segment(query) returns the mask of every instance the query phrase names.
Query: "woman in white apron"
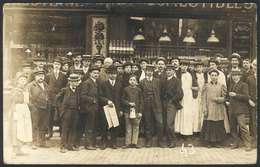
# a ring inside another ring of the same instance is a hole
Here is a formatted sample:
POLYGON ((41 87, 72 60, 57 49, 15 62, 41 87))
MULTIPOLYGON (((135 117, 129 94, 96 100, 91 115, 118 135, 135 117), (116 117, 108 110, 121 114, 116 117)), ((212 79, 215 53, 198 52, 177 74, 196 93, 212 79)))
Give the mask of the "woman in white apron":
POLYGON ((28 91, 25 90, 25 86, 27 78, 27 76, 23 73, 18 73, 17 78, 17 86, 13 88, 10 94, 9 101, 9 105, 11 108, 9 111, 9 115, 7 133, 8 133, 7 140, 7 144, 12 145, 12 158, 14 158, 17 156, 25 156, 29 154, 23 152, 21 148, 22 144, 27 142, 31 142, 32 140, 32 131, 31 118, 30 111, 27 104, 29 101, 29 96, 28 91))

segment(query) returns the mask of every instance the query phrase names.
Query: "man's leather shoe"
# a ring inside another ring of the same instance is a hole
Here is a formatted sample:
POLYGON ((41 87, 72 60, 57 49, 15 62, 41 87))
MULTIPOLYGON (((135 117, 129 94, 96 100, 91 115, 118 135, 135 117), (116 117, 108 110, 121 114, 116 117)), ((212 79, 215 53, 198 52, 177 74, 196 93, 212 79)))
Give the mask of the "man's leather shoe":
POLYGON ((133 144, 133 148, 140 149, 141 147, 141 146, 137 144, 133 144))
POLYGON ((176 144, 175 143, 171 143, 171 145, 170 143, 168 147, 171 148, 175 148, 176 146, 176 144))
POLYGON ((45 144, 39 144, 39 147, 44 148, 49 148, 51 147, 45 144))
POLYGON ((231 149, 235 149, 239 148, 238 144, 233 144, 231 147, 231 149))
POLYGON ((66 148, 61 148, 60 152, 62 153, 66 153, 67 152, 66 148))
POLYGON ((146 146, 147 148, 151 148, 152 144, 151 143, 147 143, 146 146))
POLYGON ((92 146, 89 146, 85 148, 88 150, 96 150, 96 148, 92 146))
POLYGON ((122 146, 122 149, 126 149, 131 148, 131 145, 129 144, 125 144, 127 145, 122 146))
POLYGON ((69 147, 68 150, 73 151, 78 151, 80 150, 74 147, 69 147))
POLYGON ((162 148, 166 148, 165 147, 162 143, 158 143, 158 147, 162 148))
POLYGON ((112 147, 112 149, 117 149, 117 148, 116 144, 113 144, 112 147))
POLYGON ((245 148, 246 153, 247 152, 252 151, 252 148, 249 146, 245 148))

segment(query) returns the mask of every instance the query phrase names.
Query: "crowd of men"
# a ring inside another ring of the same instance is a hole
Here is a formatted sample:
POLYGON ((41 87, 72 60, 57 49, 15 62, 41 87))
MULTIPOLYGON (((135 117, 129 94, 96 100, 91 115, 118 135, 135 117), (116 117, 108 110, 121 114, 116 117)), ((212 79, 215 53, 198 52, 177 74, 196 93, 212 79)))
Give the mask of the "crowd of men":
POLYGON ((256 122, 257 114, 256 110, 257 106, 257 62, 246 59, 241 60, 240 54, 234 53, 230 57, 230 61, 219 54, 209 60, 207 65, 200 60, 190 61, 182 60, 175 56, 169 63, 161 56, 152 62, 145 58, 141 59, 136 63, 119 61, 97 55, 93 56, 73 53, 73 62, 56 57, 53 64, 53 70, 47 73, 44 69, 46 59, 42 58, 35 58, 34 63, 36 67, 27 76, 27 87, 30 97, 29 106, 31 113, 33 136, 32 149, 37 149, 37 146, 47 147, 45 140, 53 136, 53 124, 59 124, 61 137, 61 152, 64 153, 68 150, 78 151, 82 138, 86 149, 95 150, 99 147, 103 149, 108 148, 108 131, 111 136, 111 145, 112 149, 117 149, 117 136, 126 133, 126 142, 124 148, 134 147, 141 148, 136 141, 128 141, 129 135, 134 138, 138 137, 139 124, 129 122, 129 114, 132 107, 140 118, 141 124, 144 129, 147 148, 152 147, 152 136, 156 130, 158 147, 176 147, 177 137, 184 138, 199 134, 202 128, 205 112, 198 106, 202 105, 199 100, 196 104, 195 99, 200 99, 202 88, 200 84, 202 78, 202 85, 220 83, 224 85, 227 92, 222 102, 226 109, 223 119, 227 133, 231 133, 234 141, 230 147, 234 149, 239 147, 239 134, 246 145, 246 150, 249 151, 256 146, 257 137, 256 122), (103 108, 105 105, 115 107, 119 123, 118 127, 109 128, 103 108), (138 89, 125 89, 129 86, 132 75, 135 75, 138 89), (247 129, 245 115, 249 113, 249 130, 247 129), (101 141, 100 146, 96 139, 101 134, 101 141), (165 134, 168 142, 164 143, 162 139, 165 134), (217 80, 214 79, 214 71, 217 75, 217 80), (240 134, 236 130, 239 125, 240 134), (133 128, 131 136, 129 128, 133 128), (140 87, 142 93, 138 95, 140 87))

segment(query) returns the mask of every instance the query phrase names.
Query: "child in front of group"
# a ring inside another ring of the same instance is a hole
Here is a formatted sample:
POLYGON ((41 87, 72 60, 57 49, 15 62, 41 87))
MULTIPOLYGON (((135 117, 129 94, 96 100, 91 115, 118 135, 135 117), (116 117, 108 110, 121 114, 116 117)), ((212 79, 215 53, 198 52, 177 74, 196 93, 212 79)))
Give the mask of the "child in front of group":
POLYGON ((122 95, 122 104, 124 108, 125 124, 126 129, 125 144, 122 149, 132 148, 131 147, 137 148, 137 149, 142 147, 137 144, 138 140, 139 128, 139 125, 141 120, 143 108, 143 101, 141 88, 137 87, 137 78, 135 75, 131 75, 129 79, 129 81, 130 85, 125 88, 122 95))

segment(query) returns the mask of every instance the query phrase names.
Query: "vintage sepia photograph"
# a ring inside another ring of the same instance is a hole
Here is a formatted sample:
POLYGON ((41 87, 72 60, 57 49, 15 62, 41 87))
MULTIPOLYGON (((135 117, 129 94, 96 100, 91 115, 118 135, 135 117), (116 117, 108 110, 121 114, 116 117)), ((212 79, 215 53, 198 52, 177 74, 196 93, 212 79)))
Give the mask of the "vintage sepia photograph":
POLYGON ((73 3, 4 3, 2 7, 3 17, 3 55, 3 164, 9 164, 116 165, 215 165, 257 164, 258 121, 257 80, 257 3, 77 3, 73 3))

